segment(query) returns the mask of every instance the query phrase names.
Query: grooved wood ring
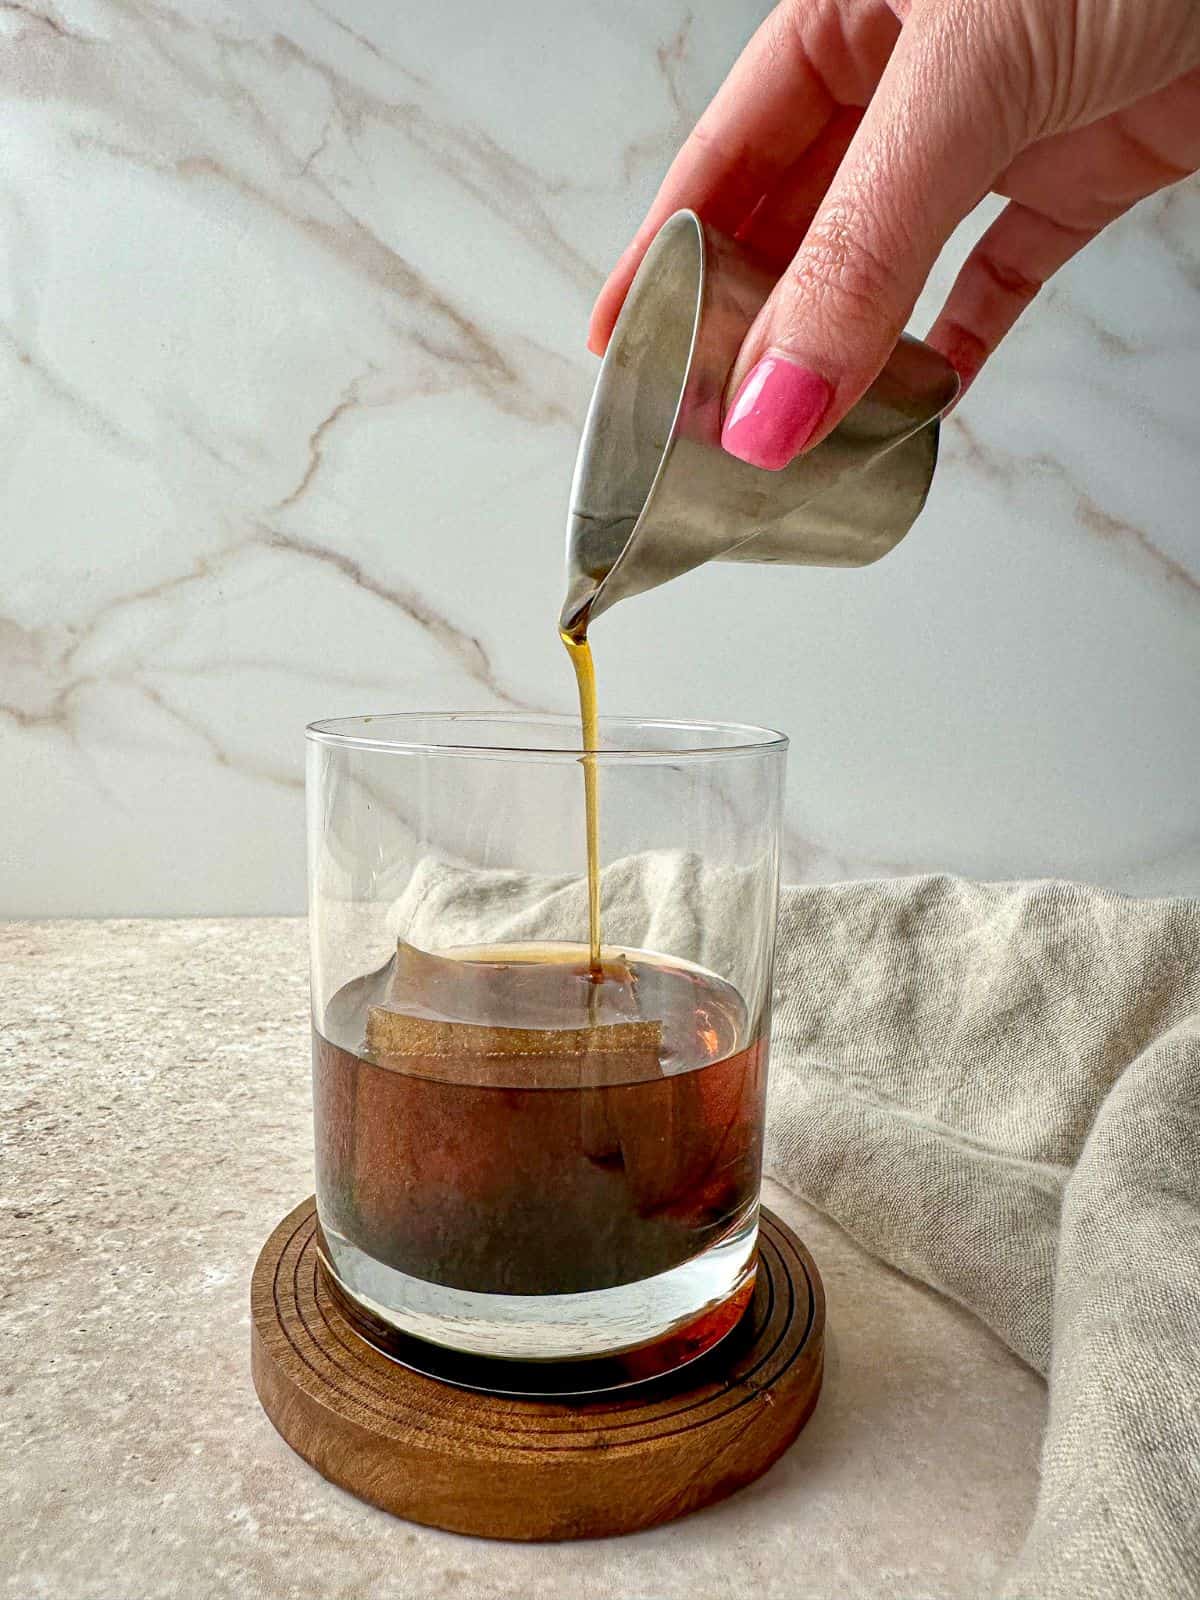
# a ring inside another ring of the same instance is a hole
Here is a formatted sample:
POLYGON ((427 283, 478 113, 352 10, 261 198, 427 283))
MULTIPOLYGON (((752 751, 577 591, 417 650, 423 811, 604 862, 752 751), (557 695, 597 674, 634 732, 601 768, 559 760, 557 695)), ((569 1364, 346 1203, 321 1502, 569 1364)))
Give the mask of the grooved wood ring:
POLYGON ((253 1381, 262 1406, 285 1441, 330 1481, 396 1515, 456 1532, 508 1539, 560 1539, 624 1533, 670 1520, 717 1500, 758 1477, 792 1442, 811 1414, 820 1391, 824 1342, 824 1293, 813 1259, 795 1234, 767 1209, 761 1213, 759 1271, 753 1300, 740 1327, 708 1357, 669 1381, 576 1402, 517 1399, 465 1391, 399 1366, 361 1339, 343 1318, 317 1270, 315 1205, 310 1198, 290 1213, 266 1241, 255 1268, 251 1292, 253 1381))

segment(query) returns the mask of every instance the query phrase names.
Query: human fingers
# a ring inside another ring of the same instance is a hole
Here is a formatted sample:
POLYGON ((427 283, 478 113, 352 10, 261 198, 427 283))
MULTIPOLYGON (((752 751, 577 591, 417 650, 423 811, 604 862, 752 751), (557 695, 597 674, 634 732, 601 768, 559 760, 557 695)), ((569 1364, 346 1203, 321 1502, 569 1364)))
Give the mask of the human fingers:
POLYGON ((594 306, 589 328, 588 348, 602 355, 637 267, 664 220, 681 208, 691 208, 713 226, 731 236, 825 127, 835 109, 835 99, 810 52, 810 38, 821 44, 820 17, 840 11, 838 0, 821 0, 818 5, 807 4, 808 26, 797 26, 795 4, 781 5, 763 21, 673 162, 641 226, 611 272, 594 306))
POLYGON ((1022 69, 1019 51, 996 23, 1004 15, 954 0, 913 9, 850 146, 795 256, 750 330, 733 370, 723 436, 724 448, 753 464, 776 471, 830 432, 883 368, 942 246, 1028 139, 1026 100, 1012 91, 1022 69))

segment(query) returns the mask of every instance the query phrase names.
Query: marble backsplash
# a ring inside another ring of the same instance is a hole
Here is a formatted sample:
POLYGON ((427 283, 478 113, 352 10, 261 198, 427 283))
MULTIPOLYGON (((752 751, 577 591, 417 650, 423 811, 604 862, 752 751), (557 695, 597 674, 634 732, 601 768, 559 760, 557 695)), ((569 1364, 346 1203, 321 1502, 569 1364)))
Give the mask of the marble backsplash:
MULTIPOLYGON (((482 12, 474 0, 418 8, 371 1, 36 0, 0 6, 6 154, 0 185, 0 548, 0 722, 7 815, 0 851, 0 915, 297 911, 303 904, 303 725, 314 717, 367 710, 572 707, 570 672, 556 637, 565 495, 594 363, 582 346, 590 300, 677 145, 764 8, 741 0, 692 9, 676 0, 511 0, 482 12)), ((982 877, 1063 874, 1139 892, 1200 892, 1200 191, 1193 183, 1143 205, 1068 268, 1012 337, 943 434, 942 462, 928 509, 898 552, 861 573, 710 568, 614 611, 594 633, 604 706, 613 711, 765 721, 791 733, 788 871, 806 880, 944 868, 982 877)), ((913 326, 921 332, 966 245, 949 250, 913 326)))

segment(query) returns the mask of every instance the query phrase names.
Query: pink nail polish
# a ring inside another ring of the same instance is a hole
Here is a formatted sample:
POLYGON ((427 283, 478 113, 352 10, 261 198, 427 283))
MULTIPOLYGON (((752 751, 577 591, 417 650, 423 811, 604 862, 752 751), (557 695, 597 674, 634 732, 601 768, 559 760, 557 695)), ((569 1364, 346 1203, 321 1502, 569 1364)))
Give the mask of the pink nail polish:
POLYGON ((796 456, 812 436, 826 410, 832 393, 831 386, 818 374, 782 355, 766 355, 757 362, 740 386, 723 424, 721 443, 726 451, 749 464, 772 471, 782 470, 796 456))

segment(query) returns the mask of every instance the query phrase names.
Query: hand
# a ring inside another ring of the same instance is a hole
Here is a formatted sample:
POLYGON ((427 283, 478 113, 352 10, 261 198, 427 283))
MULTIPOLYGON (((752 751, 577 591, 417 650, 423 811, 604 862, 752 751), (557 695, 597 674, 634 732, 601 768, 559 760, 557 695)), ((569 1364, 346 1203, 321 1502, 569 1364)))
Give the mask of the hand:
POLYGON ((679 207, 690 207, 718 229, 739 238, 781 278, 749 332, 730 375, 722 442, 733 455, 776 470, 829 433, 878 374, 910 316, 931 267, 953 229, 991 189, 1010 200, 968 257, 928 338, 969 383, 1046 280, 1111 221, 1141 199, 1200 168, 1200 0, 825 0, 785 0, 762 24, 674 162, 644 222, 603 288, 593 313, 588 344, 602 353, 637 265, 662 221, 679 207))

